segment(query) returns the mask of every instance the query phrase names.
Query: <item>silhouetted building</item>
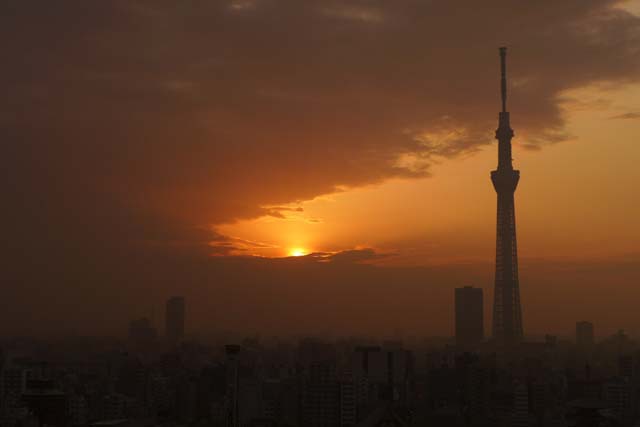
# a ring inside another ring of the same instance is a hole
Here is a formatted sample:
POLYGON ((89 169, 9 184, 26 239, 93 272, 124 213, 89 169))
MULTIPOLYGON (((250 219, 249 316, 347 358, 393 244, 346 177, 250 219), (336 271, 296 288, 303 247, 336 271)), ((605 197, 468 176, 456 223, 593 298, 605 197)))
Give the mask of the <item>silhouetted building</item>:
POLYGON ((483 292, 481 288, 474 288, 470 286, 455 289, 455 330, 456 342, 459 347, 466 348, 470 348, 476 346, 481 343, 484 338, 483 307, 483 292))
POLYGON ((53 381, 47 380, 33 380, 28 382, 26 390, 22 395, 22 399, 37 418, 40 424, 57 427, 62 427, 68 425, 69 421, 68 405, 66 394, 54 387, 53 381))
POLYGON ((312 363, 309 367, 307 375, 303 382, 300 399, 300 425, 312 427, 323 427, 338 426, 341 418, 341 408, 342 404, 340 396, 341 387, 336 374, 336 368, 334 362, 328 361, 320 361, 312 363))
POLYGON ((170 343, 177 343, 183 340, 185 331, 185 302, 183 297, 176 296, 169 299, 166 304, 165 323, 165 334, 170 343))
POLYGON ((567 419, 572 419, 573 424, 577 427, 598 427, 605 424, 601 424, 604 418, 601 414, 601 410, 606 410, 608 407, 607 403, 598 399, 578 399, 568 403, 568 408, 567 419))
POLYGON ((576 343, 579 347, 583 349, 590 348, 594 345, 594 327, 593 323, 586 321, 581 321, 576 323, 576 343))
POLYGON ((239 407, 240 382, 239 377, 239 363, 238 358, 241 348, 239 345, 226 345, 225 349, 227 360, 227 398, 226 425, 230 427, 236 427, 240 426, 239 407))
POLYGON ((497 221, 496 254, 495 285, 493 315, 493 336, 499 343, 512 344, 521 340, 523 335, 522 316, 521 312, 518 271, 514 193, 519 180, 519 171, 513 169, 511 153, 511 140, 514 135, 513 131, 510 127, 510 116, 506 109, 506 48, 502 47, 500 51, 501 61, 501 80, 502 110, 499 114, 499 126, 495 133, 498 141, 499 160, 497 169, 491 172, 491 179, 497 194, 497 221))
POLYGON ((458 386, 461 400, 465 409, 464 413, 466 420, 466 425, 476 426, 485 424, 490 410, 491 365, 490 359, 481 360, 478 354, 466 352, 456 357, 455 366, 458 386))
POLYGON ((521 382, 517 382, 514 385, 514 389, 512 419, 511 426, 516 427, 520 426, 527 427, 530 425, 529 412, 529 393, 527 385, 521 382))
POLYGON ((623 355, 618 358, 618 374, 620 377, 627 378, 631 380, 636 379, 637 363, 633 355, 623 355))
POLYGON ((68 413, 71 426, 83 426, 87 425, 89 409, 87 400, 84 396, 80 395, 73 395, 68 398, 68 413))
POLYGON ((554 409, 555 397, 553 391, 553 385, 544 379, 540 378, 529 383, 529 387, 530 397, 529 396, 530 410, 536 421, 536 425, 542 427, 550 424, 551 415, 554 409))
POLYGON ((357 412, 356 389, 355 379, 351 372, 346 372, 341 375, 340 382, 340 426, 343 427, 354 426, 357 422, 357 412))
POLYGON ((612 416, 620 423, 624 425, 628 425, 628 421, 632 414, 632 401, 633 393, 631 384, 628 378, 612 378, 603 385, 603 397, 607 404, 612 416))
POLYGON ((27 371, 19 367, 5 367, 2 371, 0 386, 0 395, 3 396, 7 394, 12 394, 15 396, 20 396, 26 389, 27 371))

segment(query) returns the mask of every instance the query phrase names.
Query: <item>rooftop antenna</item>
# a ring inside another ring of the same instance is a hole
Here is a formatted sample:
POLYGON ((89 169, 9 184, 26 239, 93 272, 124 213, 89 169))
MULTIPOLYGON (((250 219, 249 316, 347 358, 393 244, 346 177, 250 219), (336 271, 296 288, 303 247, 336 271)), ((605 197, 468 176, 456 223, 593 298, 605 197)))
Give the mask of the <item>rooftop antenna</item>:
POLYGON ((507 47, 501 47, 499 48, 501 60, 501 88, 502 108, 502 112, 506 112, 507 87, 506 82, 506 55, 507 47))

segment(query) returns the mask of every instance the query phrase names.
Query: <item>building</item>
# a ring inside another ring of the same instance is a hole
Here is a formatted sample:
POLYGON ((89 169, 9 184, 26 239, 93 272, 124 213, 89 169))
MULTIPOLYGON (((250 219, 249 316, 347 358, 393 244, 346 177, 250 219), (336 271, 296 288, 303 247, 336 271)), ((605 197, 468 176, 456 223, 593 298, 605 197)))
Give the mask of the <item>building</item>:
POLYGON ((166 303, 165 322, 165 334, 169 342, 174 344, 183 340, 185 331, 185 301, 183 297, 178 296, 170 298, 166 303))
POLYGON ((103 420, 116 420, 125 419, 127 412, 127 397, 121 394, 115 393, 105 395, 102 397, 102 411, 101 415, 103 420))
POLYGON ((82 395, 73 395, 68 397, 68 413, 71 426, 83 426, 87 425, 88 421, 89 409, 87 399, 82 395))
POLYGON ((357 422, 357 412, 356 385, 354 376, 350 369, 342 373, 340 380, 340 426, 342 427, 355 426, 357 422))
POLYGON ((586 321, 580 321, 576 323, 576 343, 579 348, 583 349, 587 349, 591 348, 594 344, 594 327, 593 323, 586 321))
POLYGON ((623 355, 618 357, 618 375, 623 378, 627 378, 631 380, 636 379, 637 364, 635 358, 631 355, 623 355))
POLYGON ((469 286, 455 289, 455 333, 457 345, 462 348, 473 348, 482 342, 484 338, 483 307, 483 292, 481 288, 476 288, 469 286))
POLYGON ((632 413, 632 387, 628 378, 613 378, 604 383, 603 388, 603 397, 608 406, 609 413, 620 423, 626 426, 632 413))
POLYGON ((521 341, 523 332, 518 273, 515 211, 514 194, 520 177, 519 170, 513 170, 511 150, 511 143, 514 133, 510 126, 510 114, 506 109, 506 48, 502 47, 500 51, 501 61, 501 82, 502 110, 499 114, 499 126, 495 135, 498 142, 498 168, 491 172, 491 179, 497 195, 497 215, 496 260, 493 316, 493 337, 498 343, 508 345, 521 341))
POLYGON ((530 411, 535 417, 536 421, 536 425, 543 426, 545 415, 551 405, 551 401, 550 384, 542 379, 538 379, 530 383, 529 390, 531 395, 529 400, 531 405, 530 411))
POLYGON ((54 386, 53 381, 49 380, 31 380, 27 382, 27 387, 21 398, 28 408, 37 418, 40 425, 46 425, 56 427, 63 427, 69 425, 69 410, 66 394, 54 386))
POLYGON ((530 423, 529 408, 529 393, 527 385, 521 382, 514 383, 513 400, 512 422, 511 423, 512 427, 528 427, 530 423))
POLYGON ((466 420, 466 425, 481 425, 485 424, 490 411, 491 374, 492 362, 490 358, 481 359, 479 355, 474 353, 465 352, 456 357, 455 364, 456 373, 459 392, 463 405, 466 409, 464 413, 466 420))
POLYGON ((302 386, 300 398, 300 420, 299 425, 311 427, 332 427, 340 425, 341 419, 341 406, 342 402, 340 397, 341 387, 336 371, 336 365, 331 361, 318 361, 313 363, 308 367, 308 371, 302 381, 302 386))
POLYGON ((15 396, 20 396, 25 392, 27 376, 28 371, 19 367, 4 367, 0 376, 0 397, 3 397, 8 394, 11 394, 15 396))
POLYGON ((240 380, 238 355, 240 354, 241 346, 231 344, 225 346, 226 358, 226 371, 227 377, 226 381, 227 385, 226 390, 226 401, 227 405, 226 416, 226 424, 232 427, 239 427, 240 423, 239 416, 240 380))

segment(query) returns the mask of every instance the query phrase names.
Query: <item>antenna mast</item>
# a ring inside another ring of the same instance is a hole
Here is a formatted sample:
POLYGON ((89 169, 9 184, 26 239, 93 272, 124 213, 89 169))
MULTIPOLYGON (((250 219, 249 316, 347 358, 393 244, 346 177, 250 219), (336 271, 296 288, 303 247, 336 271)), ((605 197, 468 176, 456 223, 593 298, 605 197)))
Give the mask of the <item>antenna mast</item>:
POLYGON ((501 60, 501 86, 502 108, 502 112, 506 112, 507 87, 506 82, 506 53, 507 47, 501 47, 499 48, 501 60))

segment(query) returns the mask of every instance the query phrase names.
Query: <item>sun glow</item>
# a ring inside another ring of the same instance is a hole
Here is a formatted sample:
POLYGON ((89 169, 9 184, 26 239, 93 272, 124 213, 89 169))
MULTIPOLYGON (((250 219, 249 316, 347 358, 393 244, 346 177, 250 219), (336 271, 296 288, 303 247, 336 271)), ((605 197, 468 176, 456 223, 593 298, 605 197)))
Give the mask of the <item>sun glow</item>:
POLYGON ((292 248, 291 250, 290 248, 288 255, 293 257, 297 257, 304 256, 308 254, 308 251, 302 248, 292 248))

